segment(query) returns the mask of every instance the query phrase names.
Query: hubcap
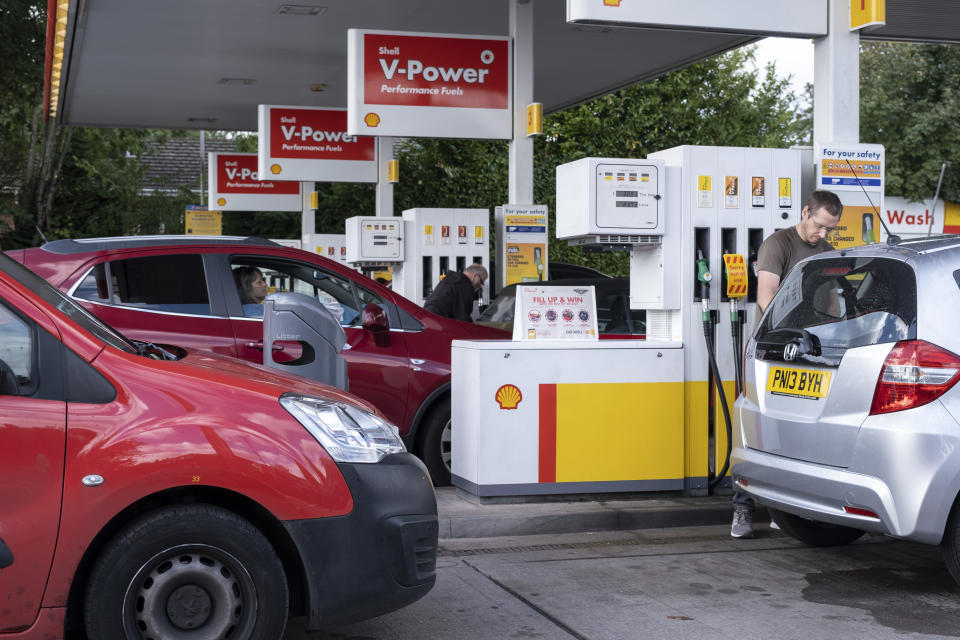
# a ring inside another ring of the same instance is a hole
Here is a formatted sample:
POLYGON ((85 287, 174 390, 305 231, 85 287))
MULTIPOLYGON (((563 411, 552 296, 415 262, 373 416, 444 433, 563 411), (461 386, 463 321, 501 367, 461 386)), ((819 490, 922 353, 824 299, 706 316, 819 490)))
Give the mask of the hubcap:
POLYGON ((174 590, 167 601, 166 611, 171 623, 182 629, 194 629, 206 622, 211 612, 211 600, 209 594, 202 588, 192 584, 180 587, 174 590))
POLYGON ((186 545, 164 550, 143 564, 128 587, 124 600, 124 626, 128 637, 202 640, 245 639, 251 636, 257 613, 257 593, 251 577, 240 562, 224 550, 205 545, 186 545))

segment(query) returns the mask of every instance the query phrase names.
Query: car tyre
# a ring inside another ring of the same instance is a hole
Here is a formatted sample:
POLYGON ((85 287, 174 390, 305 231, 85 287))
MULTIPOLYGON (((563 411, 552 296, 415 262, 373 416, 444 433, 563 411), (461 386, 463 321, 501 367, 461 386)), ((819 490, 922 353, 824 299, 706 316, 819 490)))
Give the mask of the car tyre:
POLYGON ((957 583, 960 584, 960 500, 954 504, 945 529, 941 546, 945 564, 950 574, 957 583))
POLYGON ((182 505, 156 510, 132 522, 113 538, 95 563, 86 589, 84 610, 87 635, 92 640, 142 637, 146 638, 212 640, 228 637, 232 640, 255 640, 282 637, 288 615, 288 587, 282 564, 271 544, 251 523, 222 508, 205 505, 182 505))
POLYGON ((798 540, 812 546, 822 547, 829 546, 839 546, 851 543, 863 535, 864 531, 849 527, 814 521, 781 511, 768 508, 771 519, 775 520, 783 531, 798 540))
POLYGON ((451 482, 451 466, 452 458, 451 437, 452 433, 450 401, 449 397, 438 403, 428 414, 424 421, 420 444, 421 458, 430 473, 435 486, 448 486, 451 482))

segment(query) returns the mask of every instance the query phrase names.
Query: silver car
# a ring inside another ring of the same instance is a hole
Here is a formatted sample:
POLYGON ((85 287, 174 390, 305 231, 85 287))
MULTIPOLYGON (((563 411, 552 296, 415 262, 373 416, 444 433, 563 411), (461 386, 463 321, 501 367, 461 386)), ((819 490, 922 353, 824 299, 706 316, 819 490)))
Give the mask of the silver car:
POLYGON ((849 543, 868 531, 928 544, 942 544, 945 561, 954 579, 960 582, 960 508, 957 504, 960 471, 960 363, 960 236, 951 236, 853 248, 822 254, 800 263, 789 273, 746 346, 744 360, 744 392, 736 402, 731 475, 735 484, 769 509, 783 531, 813 546, 849 543))

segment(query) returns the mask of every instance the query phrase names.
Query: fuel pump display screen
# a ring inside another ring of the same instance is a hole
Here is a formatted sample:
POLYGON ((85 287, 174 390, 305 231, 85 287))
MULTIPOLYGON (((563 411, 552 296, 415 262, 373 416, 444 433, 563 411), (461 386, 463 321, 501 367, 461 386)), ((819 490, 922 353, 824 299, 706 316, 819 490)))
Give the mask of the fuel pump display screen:
POLYGON ((657 229, 660 214, 659 167, 654 164, 638 164, 597 164, 596 169, 596 223, 598 228, 613 228, 630 227, 640 229, 657 229))

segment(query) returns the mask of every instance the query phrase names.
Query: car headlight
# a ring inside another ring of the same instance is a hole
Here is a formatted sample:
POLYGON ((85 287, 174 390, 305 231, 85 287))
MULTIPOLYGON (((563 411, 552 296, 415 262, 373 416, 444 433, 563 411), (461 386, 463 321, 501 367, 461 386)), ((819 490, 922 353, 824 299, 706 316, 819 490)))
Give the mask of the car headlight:
POLYGON ((342 462, 376 463, 387 455, 406 451, 396 426, 367 411, 348 404, 288 393, 280 398, 280 404, 316 438, 334 460, 342 462))

